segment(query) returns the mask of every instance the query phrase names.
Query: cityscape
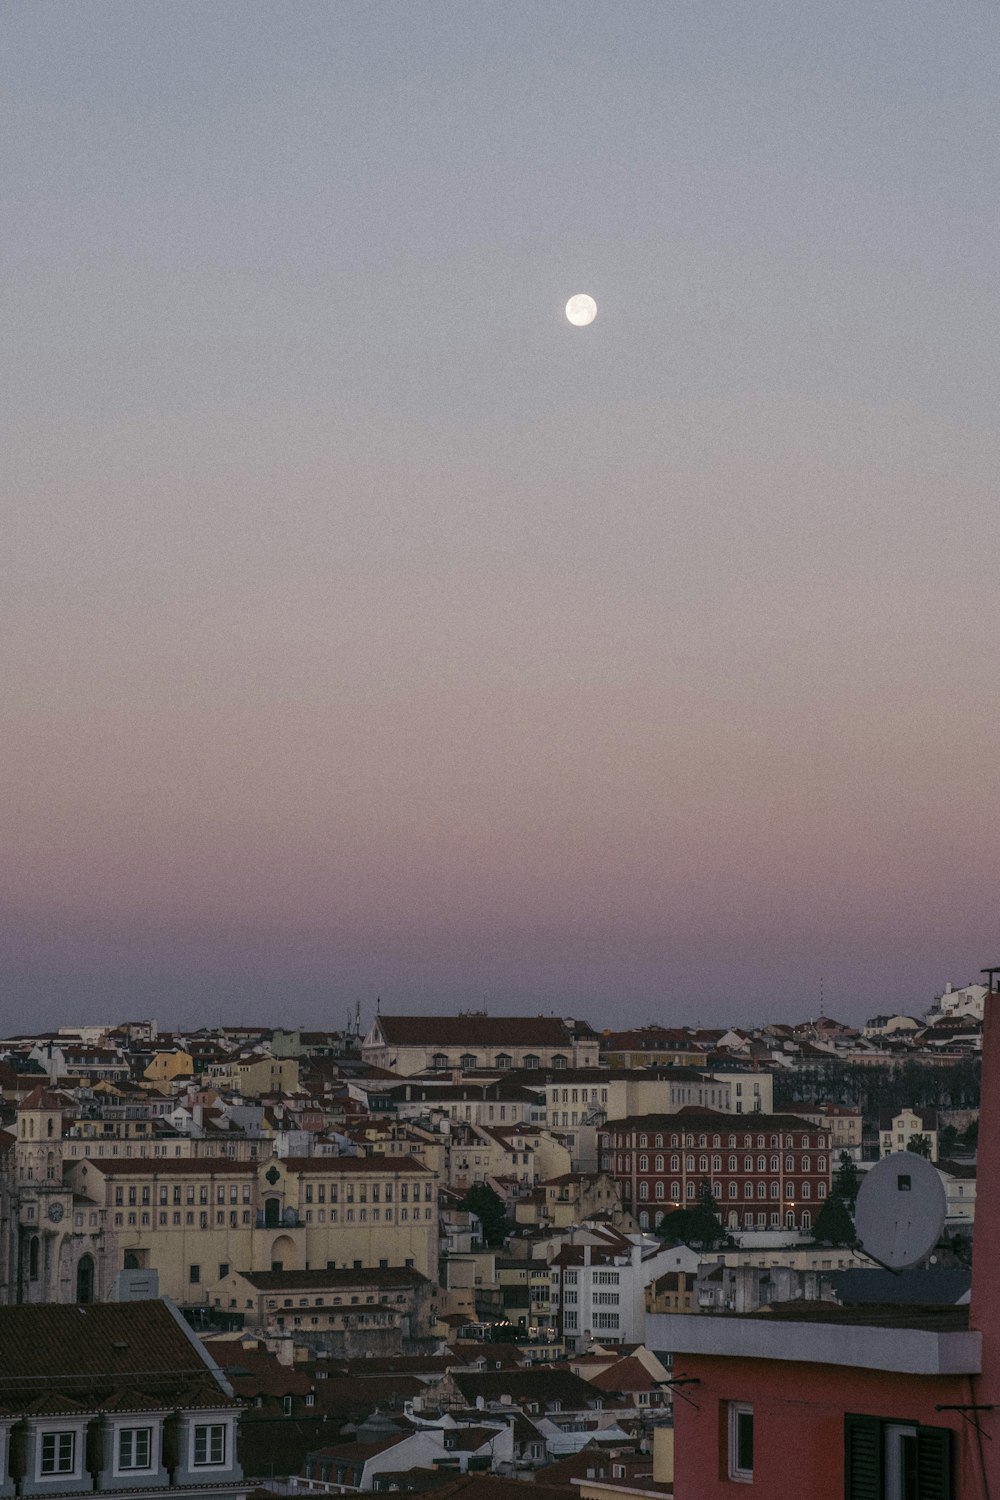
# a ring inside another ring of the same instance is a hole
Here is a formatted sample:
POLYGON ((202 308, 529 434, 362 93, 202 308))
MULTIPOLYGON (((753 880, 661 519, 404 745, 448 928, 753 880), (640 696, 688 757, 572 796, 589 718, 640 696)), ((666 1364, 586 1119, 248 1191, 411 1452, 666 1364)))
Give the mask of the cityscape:
POLYGON ((0 1500, 332 1500, 376 1494, 478 1500, 1000 1500, 1000 929, 997 924, 1000 475, 1000 3, 930 0, 10 0, 0 7, 0 339, 5 354, 0 447, 0 1500))
POLYGON ((594 1500, 721 1494, 730 1482, 762 1483, 774 1495, 789 1462, 783 1423, 794 1422, 808 1461, 837 1469, 830 1445, 846 1443, 845 1493, 861 1498, 877 1424, 897 1462, 956 1476, 954 1494, 976 1494, 978 1377, 988 1380, 992 1290, 973 1283, 978 1179, 997 1168, 979 1133, 982 1069, 1000 1078, 991 971, 980 982, 948 983, 915 1014, 874 1015, 858 1028, 826 1015, 746 1030, 681 1025, 600 1031, 580 1017, 492 1015, 482 1008, 434 1016, 355 1012, 339 1031, 229 1025, 176 1033, 147 1018, 12 1036, 0 1046, 0 1304, 10 1482, 39 1493, 202 1487, 230 1495, 444 1491, 507 1500, 506 1484, 594 1500), (898 1257, 861 1218, 866 1184, 898 1163, 930 1175, 941 1209, 927 1239, 898 1257))

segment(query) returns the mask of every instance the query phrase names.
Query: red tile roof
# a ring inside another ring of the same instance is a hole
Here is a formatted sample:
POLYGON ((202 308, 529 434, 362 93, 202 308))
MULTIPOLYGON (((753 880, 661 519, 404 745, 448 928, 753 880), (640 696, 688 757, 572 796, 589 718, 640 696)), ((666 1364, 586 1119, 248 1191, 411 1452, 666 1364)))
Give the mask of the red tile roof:
POLYGON ((477 1046, 481 1048, 513 1047, 570 1047, 573 1039, 562 1019, 542 1016, 526 1017, 488 1016, 484 1015, 392 1016, 381 1015, 377 1020, 387 1044, 405 1046, 477 1046))

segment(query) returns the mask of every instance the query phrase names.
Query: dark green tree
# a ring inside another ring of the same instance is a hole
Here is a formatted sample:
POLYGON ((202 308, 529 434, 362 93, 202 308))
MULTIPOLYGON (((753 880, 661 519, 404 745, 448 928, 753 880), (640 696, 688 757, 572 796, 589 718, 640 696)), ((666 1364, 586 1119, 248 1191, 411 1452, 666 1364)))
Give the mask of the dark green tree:
POLYGON ((459 1206, 464 1211, 473 1213, 479 1218, 482 1228, 483 1239, 486 1245, 492 1247, 503 1245, 507 1234, 506 1214, 502 1199, 487 1183, 476 1183, 469 1190, 459 1206))
POLYGON ((855 1163, 847 1151, 841 1151, 838 1169, 834 1179, 833 1194, 839 1197, 848 1208, 853 1211, 860 1186, 860 1175, 855 1163))
POLYGON ((813 1231, 813 1238, 821 1243, 838 1246, 855 1245, 857 1237, 850 1211, 845 1201, 835 1192, 827 1199, 819 1213, 813 1231))
POLYGON ((911 1135, 907 1144, 907 1150, 913 1153, 926 1158, 930 1158, 931 1154, 931 1142, 929 1136, 921 1133, 911 1135))
POLYGON ((939 1136, 939 1149, 942 1156, 949 1158, 955 1150, 959 1139, 959 1134, 957 1129, 954 1125, 948 1124, 942 1127, 939 1136))
POLYGON ((682 1243, 700 1252, 708 1252, 735 1243, 721 1224, 718 1207, 709 1182, 704 1180, 700 1183, 696 1204, 689 1209, 679 1209, 668 1214, 661 1220, 656 1232, 669 1243, 682 1243))

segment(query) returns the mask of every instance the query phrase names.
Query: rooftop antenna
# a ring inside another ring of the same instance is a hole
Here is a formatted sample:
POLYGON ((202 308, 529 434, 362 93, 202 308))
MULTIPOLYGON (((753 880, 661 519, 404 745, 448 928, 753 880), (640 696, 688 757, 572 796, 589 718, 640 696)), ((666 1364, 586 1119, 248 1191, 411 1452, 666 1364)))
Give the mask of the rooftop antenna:
POLYGON ((819 1014, 821 1019, 823 1019, 825 1014, 824 1009, 824 979, 821 974, 819 982, 819 1014))

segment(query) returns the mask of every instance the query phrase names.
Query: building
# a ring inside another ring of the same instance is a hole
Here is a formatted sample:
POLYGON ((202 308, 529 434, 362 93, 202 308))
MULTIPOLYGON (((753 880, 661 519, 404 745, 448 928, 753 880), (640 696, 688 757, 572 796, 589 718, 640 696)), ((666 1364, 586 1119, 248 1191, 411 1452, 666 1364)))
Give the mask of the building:
POLYGON ((127 1493, 148 1500, 178 1494, 222 1500, 245 1500, 248 1490, 237 1457, 237 1428, 240 1404, 222 1373, 172 1305, 164 1300, 84 1306, 0 1306, 0 1495, 24 1497, 127 1493))
POLYGON ((830 1190, 833 1165, 829 1133, 796 1115, 775 1115, 755 1117, 685 1112, 678 1115, 637 1116, 611 1122, 599 1132, 601 1168, 613 1174, 621 1189, 624 1209, 635 1214, 641 1229, 655 1228, 672 1208, 694 1205, 704 1182, 711 1186, 723 1224, 730 1229, 809 1229, 830 1190))
POLYGON ((1000 1492, 1000 1289, 993 1262, 1000 1229, 1000 995, 991 994, 986 1007, 979 1172, 987 1187, 980 1205, 970 1305, 874 1305, 847 1307, 813 1302, 779 1303, 756 1315, 650 1317, 646 1329, 650 1347, 675 1350, 674 1378, 691 1399, 676 1403, 675 1500, 724 1500, 738 1481, 764 1495, 806 1495, 815 1500, 983 1500, 1000 1492))
POLYGON ((452 1016, 378 1016, 362 1043, 362 1058, 370 1064, 407 1077, 428 1071, 535 1070, 596 1067, 598 1060, 598 1038, 585 1023, 551 1017, 492 1017, 484 1013, 470 1012, 452 1016))
POLYGON ((900 1151, 911 1149, 910 1142, 915 1138, 925 1137, 927 1144, 927 1154, 932 1161, 937 1161, 939 1121, 936 1109, 912 1107, 895 1113, 889 1109, 880 1111, 879 1126, 880 1156, 884 1157, 900 1151))
POLYGON ((38 1220, 23 1217, 34 1206, 28 1198, 22 1206, 22 1295, 28 1300, 74 1300, 72 1267, 86 1254, 93 1258, 93 1296, 107 1297, 120 1270, 157 1271, 159 1290, 183 1303, 206 1302, 210 1288, 234 1270, 299 1270, 347 1267, 409 1266, 436 1280, 438 1245, 437 1177, 412 1157, 318 1156, 245 1162, 214 1158, 78 1160, 67 1164, 64 1181, 38 1186, 38 1220))
POLYGON ((405 1266, 331 1269, 230 1272, 209 1290, 208 1303, 225 1315, 239 1317, 241 1326, 267 1337, 287 1333, 338 1358, 388 1357, 401 1352, 405 1340, 427 1337, 436 1318, 436 1287, 421 1273, 405 1266))
POLYGON ((665 1247, 649 1240, 608 1233, 605 1244, 564 1245, 549 1266, 553 1323, 568 1351, 587 1348, 593 1341, 605 1345, 642 1343, 645 1331, 646 1289, 669 1271, 696 1272, 699 1256, 686 1246, 665 1247))
POLYGON ((795 1114, 826 1133, 831 1139, 835 1167, 839 1163, 840 1154, 845 1151, 855 1160, 861 1160, 862 1147, 863 1115, 860 1107, 835 1104, 828 1101, 811 1104, 796 1102, 793 1107, 795 1114))

